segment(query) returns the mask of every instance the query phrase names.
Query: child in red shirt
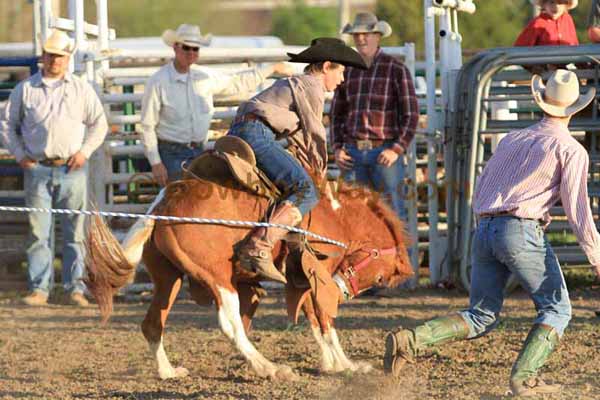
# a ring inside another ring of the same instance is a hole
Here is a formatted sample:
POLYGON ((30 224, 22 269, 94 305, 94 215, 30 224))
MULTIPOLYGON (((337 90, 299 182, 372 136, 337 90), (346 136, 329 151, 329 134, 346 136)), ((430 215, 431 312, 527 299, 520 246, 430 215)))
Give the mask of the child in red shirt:
POLYGON ((568 11, 575 8, 578 2, 577 0, 536 0, 535 3, 541 7, 541 11, 540 15, 531 20, 515 41, 514 46, 533 46, 556 45, 579 45, 575 27, 573 20, 568 11))

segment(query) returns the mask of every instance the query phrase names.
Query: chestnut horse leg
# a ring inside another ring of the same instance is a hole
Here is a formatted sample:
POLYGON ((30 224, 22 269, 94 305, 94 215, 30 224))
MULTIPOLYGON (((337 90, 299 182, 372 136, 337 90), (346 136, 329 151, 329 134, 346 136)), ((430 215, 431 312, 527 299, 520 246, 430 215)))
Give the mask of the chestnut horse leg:
POLYGON ((237 348, 248 361, 256 373, 260 376, 283 380, 297 380, 298 377, 289 366, 275 364, 268 360, 260 353, 256 349, 249 340, 246 335, 240 312, 240 303, 238 295, 235 289, 216 286, 221 300, 220 306, 218 309, 218 317, 221 328, 224 333, 229 339, 233 341, 237 348))
POLYGON ((157 362, 159 375, 162 380, 185 377, 190 373, 186 368, 180 367, 174 368, 171 364, 167 356, 163 346, 163 332, 169 312, 181 287, 183 274, 170 263, 156 248, 153 242, 150 241, 145 245, 144 256, 145 265, 151 276, 154 284, 154 292, 152 301, 145 318, 141 325, 142 331, 149 344, 150 350, 157 362))
POLYGON ((245 283, 238 283, 237 287, 240 304, 240 313, 246 334, 250 332, 251 327, 252 319, 260 302, 260 296, 255 287, 252 285, 245 283))
POLYGON ((333 319, 321 311, 310 296, 303 305, 303 310, 310 321, 313 335, 321 349, 322 355, 322 363, 321 368, 323 372, 339 372, 347 370, 363 373, 372 371, 372 366, 365 362, 354 362, 349 359, 342 348, 335 328, 333 319))
POLYGON ((203 267, 199 260, 193 259, 181 248, 176 236, 172 227, 158 227, 154 234, 158 250, 185 274, 207 285, 214 294, 218 312, 218 319, 223 332, 236 346, 241 353, 248 361, 256 373, 260 376, 266 376, 276 379, 294 380, 298 377, 288 366, 275 364, 265 358, 252 344, 247 337, 240 313, 240 302, 237 290, 232 284, 233 266, 224 259, 219 269, 221 274, 214 274, 209 267, 203 267))
POLYGON ((334 321, 329 317, 325 317, 327 322, 325 326, 329 327, 328 331, 323 329, 323 322, 322 325, 322 332, 324 340, 329 346, 333 354, 337 364, 342 365, 345 370, 349 370, 355 372, 366 373, 371 371, 372 367, 369 363, 362 361, 354 362, 348 358, 342 348, 338 338, 336 329, 334 327, 334 321))
POLYGON ((303 311, 311 326, 311 330, 315 339, 321 351, 321 366, 320 368, 322 372, 327 373, 338 372, 342 370, 341 366, 336 366, 333 354, 328 344, 324 340, 322 335, 319 321, 317 317, 311 297, 309 296, 305 301, 302 306, 303 311))

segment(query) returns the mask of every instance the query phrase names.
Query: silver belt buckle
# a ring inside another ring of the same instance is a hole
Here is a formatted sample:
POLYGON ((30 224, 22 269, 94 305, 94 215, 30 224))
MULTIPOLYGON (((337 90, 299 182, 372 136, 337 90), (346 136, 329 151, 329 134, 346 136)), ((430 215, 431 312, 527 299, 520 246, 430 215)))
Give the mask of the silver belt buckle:
POLYGON ((370 150, 373 148, 372 143, 370 140, 358 140, 357 139, 356 144, 357 149, 362 151, 365 150, 370 150))

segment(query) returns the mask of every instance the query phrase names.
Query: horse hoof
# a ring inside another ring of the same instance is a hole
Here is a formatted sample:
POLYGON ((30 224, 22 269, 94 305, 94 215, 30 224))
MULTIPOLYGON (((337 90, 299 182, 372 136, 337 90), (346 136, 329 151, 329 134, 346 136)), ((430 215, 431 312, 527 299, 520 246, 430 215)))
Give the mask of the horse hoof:
POLYGON ((346 371, 347 369, 342 367, 338 365, 334 366, 322 366, 321 365, 320 374, 325 375, 334 375, 342 373, 346 371))
POLYGON ((361 373, 369 373, 373 371, 373 366, 366 362, 357 362, 356 365, 357 367, 356 372, 361 373))
POLYGON ((188 376, 189 374, 189 370, 183 367, 179 367, 175 368, 175 378, 183 378, 188 376))
POLYGON ((186 368, 182 367, 177 367, 165 372, 159 371, 159 375, 162 381, 163 380, 176 379, 183 378, 189 375, 189 371, 186 368))
POLYGON ((297 381, 301 378, 291 369, 291 367, 285 365, 278 367, 274 377, 277 381, 278 380, 293 382, 297 381))

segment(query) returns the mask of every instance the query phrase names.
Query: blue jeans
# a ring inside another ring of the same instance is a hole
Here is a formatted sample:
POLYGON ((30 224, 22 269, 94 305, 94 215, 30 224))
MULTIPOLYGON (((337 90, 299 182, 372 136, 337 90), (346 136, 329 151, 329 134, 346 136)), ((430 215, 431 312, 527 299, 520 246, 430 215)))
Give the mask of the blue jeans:
POLYGON ((236 136, 246 141, 254 151, 258 168, 263 171, 266 175, 282 192, 282 199, 290 202, 298 208, 302 215, 306 215, 319 202, 319 195, 313 181, 301 164, 276 141, 275 135, 271 129, 260 121, 250 121, 234 124, 228 133, 229 135, 236 136))
POLYGON ((504 298, 504 288, 511 273, 515 275, 534 303, 538 315, 533 323, 553 326, 561 337, 571 318, 571 306, 565 281, 557 259, 538 221, 508 216, 482 218, 479 222, 472 245, 472 264, 470 305, 469 309, 461 313, 471 328, 470 337, 480 336, 489 332, 498 324, 504 298))
MULTIPOLYGON (((24 171, 25 198, 27 207, 52 208, 59 208, 81 210, 85 209, 87 205, 87 166, 75 171, 67 172, 67 166, 55 167, 48 167, 38 164, 24 171)), ((32 211, 29 215, 30 234, 28 240, 27 254, 28 264, 28 281, 31 291, 39 291, 47 294, 52 289, 54 278, 53 270, 54 250, 54 219, 53 214, 32 211)), ((84 271, 83 243, 84 237, 84 215, 76 215, 60 214, 60 219, 63 236, 62 267, 62 277, 64 289, 68 292, 83 292, 85 287, 82 279, 84 271)))
POLYGON ((352 158, 353 162, 353 168, 342 172, 342 177, 346 182, 351 183, 355 182, 365 186, 370 187, 383 194, 386 201, 394 210, 399 217, 405 221, 407 218, 407 212, 404 205, 404 157, 400 156, 394 164, 387 168, 381 164, 377 163, 377 159, 380 153, 384 150, 392 147, 394 143, 388 143, 379 147, 368 150, 359 150, 353 145, 346 145, 345 149, 352 158))
POLYGON ((158 146, 158 149, 161 160, 167 170, 169 182, 181 179, 182 173, 182 165, 184 162, 191 161, 202 153, 203 149, 201 148, 191 148, 185 145, 161 142, 158 146))

